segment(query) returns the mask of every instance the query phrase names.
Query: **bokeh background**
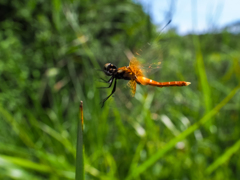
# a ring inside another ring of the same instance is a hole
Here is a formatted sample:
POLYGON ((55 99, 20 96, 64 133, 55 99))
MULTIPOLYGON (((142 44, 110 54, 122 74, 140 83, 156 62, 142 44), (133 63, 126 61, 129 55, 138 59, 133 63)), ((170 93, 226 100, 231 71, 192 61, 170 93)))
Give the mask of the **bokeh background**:
MULTIPOLYGON (((136 1, 124 0, 120 1, 110 0, 95 1, 91 0, 51 0, 31 0, 13 1, 1 0, 0 5, 0 169, 0 179, 75 179, 77 128, 80 99, 84 104, 84 142, 86 179, 140 179, 177 179, 181 180, 200 179, 218 180, 223 179, 240 180, 240 139, 240 95, 238 91, 240 87, 240 44, 239 23, 234 21, 223 27, 216 29, 210 28, 209 31, 195 33, 193 20, 193 30, 182 34, 174 22, 175 16, 174 1, 165 10, 165 18, 156 25, 151 8, 151 4, 136 1), (138 85, 135 97, 131 97, 126 81, 119 80, 115 95, 106 102, 102 109, 100 103, 112 90, 97 88, 105 85, 99 78, 107 78, 101 70, 105 63, 111 62, 120 67, 128 65, 126 51, 134 53, 144 63, 153 63, 161 61, 161 68, 147 76, 157 81, 173 81, 178 80, 191 81, 191 85, 187 87, 157 88, 138 85), (163 29, 170 19, 173 23, 163 29)), ((197 17, 198 11, 192 10, 192 18, 197 17)), ((178 7, 186 7, 186 2, 181 4, 178 0, 178 7)), ((198 4, 192 3, 192 8, 198 8, 198 4)))

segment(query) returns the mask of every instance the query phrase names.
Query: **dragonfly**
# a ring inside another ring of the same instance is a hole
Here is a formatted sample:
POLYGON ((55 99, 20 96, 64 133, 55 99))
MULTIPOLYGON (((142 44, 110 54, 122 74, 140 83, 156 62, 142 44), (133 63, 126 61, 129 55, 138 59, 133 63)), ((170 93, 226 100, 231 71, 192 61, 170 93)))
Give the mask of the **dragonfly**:
POLYGON ((102 79, 104 82, 109 83, 109 86, 103 88, 110 88, 113 84, 113 88, 111 94, 104 99, 103 99, 102 103, 102 107, 103 107, 105 102, 115 93, 118 79, 129 80, 128 86, 129 85, 132 91, 132 95, 134 96, 136 91, 136 86, 137 84, 144 85, 148 85, 157 87, 161 87, 180 86, 187 86, 191 84, 190 82, 180 81, 162 82, 158 82, 148 78, 144 76, 144 71, 143 67, 140 62, 136 57, 132 57, 128 66, 120 67, 119 68, 115 65, 111 63, 106 63, 104 66, 103 70, 106 75, 112 77, 107 81, 102 79))

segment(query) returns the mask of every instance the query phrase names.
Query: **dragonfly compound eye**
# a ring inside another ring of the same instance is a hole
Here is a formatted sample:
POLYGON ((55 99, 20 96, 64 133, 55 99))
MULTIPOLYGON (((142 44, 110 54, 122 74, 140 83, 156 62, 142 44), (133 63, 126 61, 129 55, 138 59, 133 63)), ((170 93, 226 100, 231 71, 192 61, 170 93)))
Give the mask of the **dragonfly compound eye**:
POLYGON ((108 71, 108 70, 111 65, 111 63, 106 63, 104 66, 104 71, 108 71))
POLYGON ((114 65, 110 63, 106 63, 104 66, 104 71, 106 75, 110 76, 114 75, 113 74, 117 69, 118 68, 114 65))

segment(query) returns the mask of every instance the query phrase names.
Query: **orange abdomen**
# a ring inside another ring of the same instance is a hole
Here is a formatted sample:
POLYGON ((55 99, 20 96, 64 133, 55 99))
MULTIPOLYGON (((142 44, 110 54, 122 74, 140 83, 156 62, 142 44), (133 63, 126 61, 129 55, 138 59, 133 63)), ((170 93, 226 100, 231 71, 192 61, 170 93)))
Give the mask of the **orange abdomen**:
POLYGON ((149 79, 145 77, 141 76, 143 77, 137 77, 136 79, 137 83, 139 83, 143 85, 148 85, 160 87, 176 86, 187 86, 192 83, 189 82, 181 81, 164 82, 158 82, 151 79, 149 79))

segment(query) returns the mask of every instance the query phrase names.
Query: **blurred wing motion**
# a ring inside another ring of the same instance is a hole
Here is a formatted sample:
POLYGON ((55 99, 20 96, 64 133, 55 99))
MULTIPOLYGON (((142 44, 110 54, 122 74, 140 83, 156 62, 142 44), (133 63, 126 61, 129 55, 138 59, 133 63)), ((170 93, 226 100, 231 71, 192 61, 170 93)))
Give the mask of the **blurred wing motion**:
POLYGON ((131 93, 133 97, 134 96, 136 91, 136 85, 137 83, 136 78, 139 76, 140 77, 144 76, 143 70, 140 63, 136 58, 137 57, 132 57, 130 61, 129 66, 128 66, 131 71, 135 76, 132 77, 128 84, 128 85, 131 89, 131 93))
POLYGON ((136 59, 138 58, 134 57, 130 60, 129 67, 132 72, 133 73, 134 73, 136 77, 144 76, 143 67, 142 69, 141 63, 136 59))
POLYGON ((128 86, 132 89, 132 94, 134 97, 136 90, 136 85, 137 83, 143 85, 149 85, 159 87, 179 86, 187 86, 192 83, 183 81, 162 82, 158 82, 148 78, 144 76, 144 71, 141 64, 137 59, 136 57, 132 57, 130 60, 129 66, 126 66, 118 68, 114 65, 110 63, 105 64, 103 72, 107 75, 112 77, 107 81, 104 82, 111 84, 106 88, 109 88, 114 84, 113 90, 109 96, 103 100, 102 106, 103 106, 105 101, 115 92, 117 79, 122 79, 129 80, 128 86))
POLYGON ((136 89, 136 83, 143 85, 149 85, 159 87, 179 86, 187 86, 192 83, 188 82, 182 81, 162 82, 158 82, 151 79, 145 77, 144 72, 140 63, 134 56, 130 61, 129 68, 130 66, 131 71, 135 74, 136 78, 131 80, 129 83, 129 85, 132 89, 132 95, 134 96, 136 89))
POLYGON ((134 97, 134 96, 136 92, 136 86, 137 82, 134 80, 130 80, 128 83, 128 85, 131 89, 131 93, 133 97, 134 97))

